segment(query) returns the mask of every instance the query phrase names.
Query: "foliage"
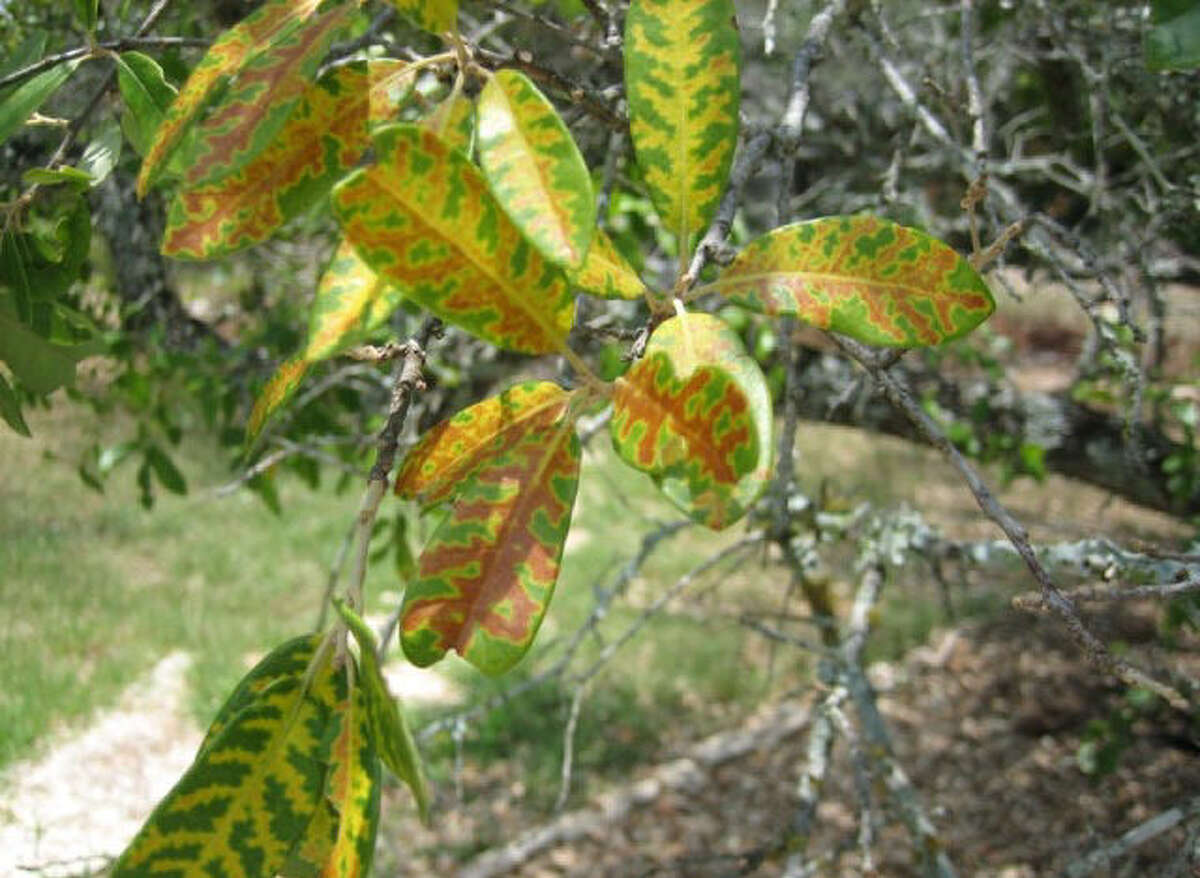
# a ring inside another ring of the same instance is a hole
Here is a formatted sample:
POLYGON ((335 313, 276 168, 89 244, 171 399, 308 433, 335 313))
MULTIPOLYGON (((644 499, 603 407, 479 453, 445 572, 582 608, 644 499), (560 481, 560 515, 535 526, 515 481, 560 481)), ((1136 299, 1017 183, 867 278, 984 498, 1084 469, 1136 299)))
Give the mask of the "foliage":
MULTIPOLYGON (((271 504, 271 465, 259 456, 259 441, 324 363, 341 355, 417 363, 426 355, 413 341, 389 351, 366 345, 410 312, 427 313, 501 352, 562 356, 572 372, 562 380, 516 383, 427 429, 400 465, 395 491, 441 517, 413 566, 398 618, 404 655, 422 668, 455 651, 485 674, 505 674, 527 655, 553 597, 579 483, 581 418, 610 405, 609 437, 622 461, 645 473, 689 518, 717 531, 749 516, 772 478, 772 398, 760 361, 770 359, 771 344, 756 345, 752 357, 733 325, 688 307, 709 294, 762 318, 789 318, 763 334, 791 332, 792 318, 855 342, 892 348, 933 347, 971 334, 995 309, 974 224, 971 259, 927 231, 869 213, 844 213, 776 227, 719 261, 706 230, 734 220, 720 215, 739 142, 742 46, 734 5, 728 0, 632 0, 626 19, 621 64, 637 178, 651 207, 643 211, 677 259, 664 285, 597 223, 596 184, 570 127, 534 80, 516 69, 492 70, 457 28, 457 2, 391 4, 447 50, 402 60, 360 51, 353 38, 374 26, 350 0, 269 0, 219 34, 176 91, 164 65, 137 49, 97 49, 98 5, 73 4, 93 48, 24 75, 35 59, 21 59, 0 72, 15 79, 0 91, 0 144, 22 129, 84 64, 108 64, 122 100, 119 120, 99 129, 75 167, 56 159, 27 173, 7 210, 0 248, 0 355, 13 379, 0 375, 0 416, 27 435, 22 405, 74 381, 76 364, 111 340, 72 298, 86 268, 91 221, 88 196, 121 162, 122 137, 141 156, 137 195, 165 186, 171 194, 161 252, 182 261, 221 258, 269 240, 328 203, 339 241, 317 284, 306 336, 258 393, 246 423, 247 480, 271 504), (649 315, 625 373, 605 381, 575 344, 581 292, 641 305, 649 315)), ((379 460, 363 504, 360 566, 331 630, 287 642, 251 671, 219 713, 195 761, 115 867, 115 873, 361 874, 368 870, 378 818, 381 763, 407 783, 424 815, 429 803, 416 745, 379 672, 374 637, 356 613, 374 518, 388 479, 398 421, 422 378, 397 370, 379 460)), ((157 436, 143 428, 134 441, 96 451, 82 474, 96 485, 124 458, 141 458, 136 477, 146 506, 153 500, 152 480, 179 494, 187 484, 157 436)), ((1147 61, 1155 70, 1191 65, 1192 22, 1188 13, 1160 20, 1147 39, 1147 61)), ((1028 473, 1044 471, 1039 445, 1010 442, 976 455, 1017 454, 1028 473)), ((1193 490, 1194 457, 1164 463, 1180 495, 1193 490)), ((1112 369, 1123 363, 1120 332, 1109 329, 1112 369)), ((1194 406, 1180 420, 1194 452, 1194 406)), ((336 418, 316 419, 336 432, 336 418)))

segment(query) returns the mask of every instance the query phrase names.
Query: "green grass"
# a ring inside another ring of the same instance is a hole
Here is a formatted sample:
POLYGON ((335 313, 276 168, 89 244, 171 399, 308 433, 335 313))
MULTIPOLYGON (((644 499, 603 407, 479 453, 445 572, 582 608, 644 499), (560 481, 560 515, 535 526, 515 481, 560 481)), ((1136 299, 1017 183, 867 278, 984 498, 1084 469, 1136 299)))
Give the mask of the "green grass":
POLYGON ((171 650, 184 650, 194 659, 190 678, 192 707, 198 720, 207 722, 254 656, 314 624, 327 569, 357 505, 356 493, 311 492, 295 483, 281 486, 285 515, 278 519, 246 491, 218 499, 210 489, 227 477, 216 448, 188 445, 176 457, 193 491, 184 498, 162 493, 151 513, 137 505, 132 469, 115 472, 105 497, 86 489, 69 463, 97 425, 93 415, 64 407, 31 419, 36 439, 24 440, 4 429, 0 436, 0 652, 0 767, 34 752, 36 743, 57 725, 81 723, 171 650), (60 456, 59 462, 42 459, 46 452, 60 456))

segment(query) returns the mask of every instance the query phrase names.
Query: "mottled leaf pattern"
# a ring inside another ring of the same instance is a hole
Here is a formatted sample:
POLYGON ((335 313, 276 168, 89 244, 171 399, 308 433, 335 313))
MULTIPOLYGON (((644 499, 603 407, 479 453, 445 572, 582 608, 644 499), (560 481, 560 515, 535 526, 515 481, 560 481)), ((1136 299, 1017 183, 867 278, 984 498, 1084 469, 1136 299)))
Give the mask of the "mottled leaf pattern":
POLYGON ((552 262, 569 269, 579 268, 588 252, 595 226, 595 200, 589 172, 569 131, 548 99, 520 72, 503 69, 491 77, 478 98, 478 144, 480 164, 499 202, 524 235, 552 262))
POLYGON ((320 280, 310 314, 306 347, 302 357, 311 363, 328 358, 348 346, 359 342, 363 336, 383 323, 402 299, 402 292, 393 285, 385 282, 363 262, 352 245, 344 239, 339 245, 330 264, 320 280))
POLYGON ((353 3, 341 3, 280 35, 265 51, 259 52, 247 60, 228 89, 213 105, 203 120, 195 126, 196 142, 190 153, 184 180, 188 186, 215 181, 238 170, 271 143, 308 87, 329 45, 355 7, 353 3))
POLYGON ((391 0, 392 5, 419 27, 431 33, 439 35, 448 31, 456 31, 458 0, 391 0))
POLYGON ((359 163, 370 144, 369 121, 391 119, 406 102, 414 79, 404 62, 388 60, 339 66, 306 89, 299 103, 267 147, 244 166, 212 183, 187 187, 178 193, 171 206, 161 251, 176 258, 209 259, 265 240, 287 221, 310 208, 359 163))
MULTIPOLYGON (((703 513, 710 518, 698 518, 702 523, 731 522, 742 517, 765 488, 770 478, 772 459, 772 404, 765 377, 757 362, 747 354, 736 332, 717 317, 702 313, 688 313, 667 320, 657 328, 646 348, 647 356, 659 351, 667 354, 679 378, 688 379, 696 369, 715 364, 728 373, 748 402, 759 451, 757 465, 728 491, 718 490, 715 495, 719 505, 703 513)), ((664 494, 686 512, 693 514, 690 480, 686 476, 669 474, 662 478, 659 485, 664 494)))
POLYGON ((338 706, 341 722, 338 736, 332 741, 325 797, 301 845, 293 851, 281 874, 285 878, 363 878, 369 873, 372 862, 380 812, 381 788, 381 763, 371 724, 365 689, 357 684, 344 702, 338 706))
POLYGON ((606 299, 640 299, 646 294, 647 288, 638 275, 616 248, 607 234, 598 228, 586 258, 580 269, 571 275, 572 282, 587 293, 606 299))
POLYGON ((190 75, 158 130, 156 138, 141 167, 137 184, 138 193, 141 197, 159 176, 173 153, 180 145, 185 134, 227 77, 239 70, 245 63, 311 16, 322 0, 268 0, 252 14, 219 36, 190 75))
POLYGON ((246 431, 247 435, 246 443, 248 448, 253 444, 272 415, 289 400, 299 386, 310 364, 302 358, 295 358, 282 364, 264 387, 256 400, 248 420, 246 431))
POLYGON ((419 126, 399 125, 382 129, 374 140, 378 164, 358 172, 336 187, 334 201, 346 235, 372 270, 404 288, 407 295, 441 318, 499 346, 526 353, 549 353, 561 349, 573 321, 574 302, 564 275, 529 244, 500 208, 480 172, 462 155, 419 126))
POLYGON ((695 292, 719 291, 741 305, 769 314, 795 315, 817 327, 842 333, 870 344, 907 347, 933 345, 968 334, 994 311, 994 301, 986 284, 966 260, 948 246, 922 232, 871 216, 832 217, 781 227, 751 242, 715 282, 695 292))
POLYGON ((475 135, 475 103, 459 90, 455 90, 445 99, 421 123, 440 140, 469 157, 472 153, 475 135))
MULTIPOLYGON (((309 644, 285 644, 289 664, 271 683, 252 695, 203 746, 194 763, 158 807, 113 868, 112 878, 170 874, 184 878, 217 875, 272 875, 284 867, 293 851, 302 845, 323 805, 332 741, 339 735, 341 719, 337 706, 347 698, 344 673, 336 672, 327 657, 310 666, 309 644)), ((267 661, 281 661, 274 652, 267 661)))
POLYGON ((669 231, 678 236, 680 252, 686 252, 691 236, 708 225, 724 190, 737 141, 741 50, 732 0, 633 0, 626 19, 624 64, 630 115, 630 129, 638 164, 642 168, 654 205, 669 231))
POLYGON ((361 684, 369 713, 371 728, 382 760, 394 774, 408 785, 413 794, 422 820, 428 821, 429 809, 429 795, 421 759, 414 740, 397 700, 390 693, 382 673, 376 653, 378 646, 373 633, 363 620, 342 601, 335 601, 335 607, 359 644, 361 663, 361 684))
POLYGON ((547 429, 560 422, 566 410, 571 395, 551 382, 527 382, 510 387, 502 393, 463 410, 429 430, 407 455, 396 479, 396 493, 404 497, 418 499, 425 507, 446 500, 481 466, 496 455, 506 452, 529 432, 547 429))
POLYGON ((730 497, 744 477, 755 471, 759 460, 759 440, 750 402, 731 373, 719 365, 693 366, 680 377, 667 351, 659 349, 643 358, 616 382, 610 431, 616 451, 626 462, 660 480, 672 480, 687 498, 686 507, 693 518, 716 530, 729 525, 742 510, 730 497))
POLYGON ((450 513, 431 537, 419 560, 417 579, 407 587, 401 620, 402 643, 406 656, 417 666, 431 665, 452 648, 485 674, 498 675, 512 668, 530 647, 554 591, 578 482, 581 446, 570 421, 524 434, 520 440, 482 465, 459 490, 450 513))

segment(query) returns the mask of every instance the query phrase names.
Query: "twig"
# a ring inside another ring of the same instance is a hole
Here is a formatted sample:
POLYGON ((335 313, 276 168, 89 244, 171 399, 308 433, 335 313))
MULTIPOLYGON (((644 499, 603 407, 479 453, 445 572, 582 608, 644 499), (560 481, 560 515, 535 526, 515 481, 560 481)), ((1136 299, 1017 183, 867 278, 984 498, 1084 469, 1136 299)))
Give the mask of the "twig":
MULTIPOLYGON (((1098 587, 1082 587, 1065 591, 1064 596, 1074 601, 1097 602, 1104 602, 1149 599, 1171 599, 1187 594, 1200 592, 1200 578, 1167 584, 1136 586, 1124 588, 1098 587)), ((1031 593, 1017 596, 1012 599, 1012 604, 1015 608, 1025 610, 1040 610, 1048 608, 1043 596, 1031 593)))
POLYGON ((1196 797, 1184 804, 1167 810, 1143 822, 1108 844, 1067 865, 1066 873, 1069 878, 1082 878, 1100 869, 1111 869, 1113 862, 1138 846, 1200 815, 1200 797, 1196 797))
POLYGON ((566 804, 570 793, 574 754, 574 748, 578 721, 582 706, 588 688, 586 684, 576 687, 572 700, 568 721, 564 729, 563 742, 563 756, 560 775, 560 787, 553 809, 555 813, 561 812, 566 804))

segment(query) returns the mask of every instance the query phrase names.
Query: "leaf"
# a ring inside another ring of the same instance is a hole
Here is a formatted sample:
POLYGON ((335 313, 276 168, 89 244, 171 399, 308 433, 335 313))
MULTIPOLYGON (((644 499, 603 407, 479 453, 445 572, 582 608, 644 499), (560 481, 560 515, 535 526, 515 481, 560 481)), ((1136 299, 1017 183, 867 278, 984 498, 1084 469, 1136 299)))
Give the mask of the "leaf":
POLYGON ((364 689, 357 684, 337 708, 341 719, 339 735, 332 742, 325 796, 301 844, 291 854, 279 874, 287 878, 361 878, 370 872, 379 820, 381 792, 381 767, 364 689))
POLYGON ((718 365, 695 366, 680 378, 669 354, 661 348, 638 362, 615 383, 610 431, 614 447, 623 460, 657 479, 678 482, 678 490, 686 493, 689 515, 715 530, 733 523, 737 505, 730 501, 741 480, 758 467, 760 447, 750 402, 730 372, 718 365))
POLYGON ((681 254, 687 251, 691 236, 708 225, 723 193, 737 142, 741 52, 733 0, 633 0, 626 19, 624 60, 631 135, 637 159, 655 207, 670 232, 677 235, 681 254))
POLYGON ((429 795, 421 758, 410 730, 395 698, 390 694, 377 657, 378 646, 373 633, 363 620, 343 601, 335 599, 334 606, 358 643, 360 652, 360 684, 363 688, 372 730, 383 761, 394 774, 408 785, 413 794, 422 820, 428 823, 429 811, 429 795))
POLYGON ((177 95, 177 90, 167 81, 159 64, 147 55, 134 51, 128 51, 116 57, 118 84, 127 111, 122 120, 122 125, 126 136, 138 154, 144 156, 149 152, 157 131, 177 95))
POLYGON ((71 186, 80 191, 89 188, 94 180, 88 172, 69 166, 64 166, 55 169, 43 168, 32 168, 25 171, 22 175, 23 182, 43 186, 66 184, 71 186))
POLYGON ((14 375, 26 389, 37 395, 46 395, 60 387, 73 385, 77 361, 101 352, 102 346, 92 342, 75 345, 59 345, 46 340, 21 323, 0 313, 0 360, 6 362, 14 375))
POLYGON ((4 375, 0 373, 0 416, 18 434, 25 437, 31 437, 31 432, 24 419, 19 398, 5 379, 4 375))
POLYGON ((239 170, 275 141, 278 134, 309 85, 332 40, 344 25, 355 4, 341 3, 299 25, 248 61, 242 68, 224 95, 217 100, 195 130, 195 145, 190 149, 184 179, 188 186, 214 182, 239 170))
POLYGON ((81 169, 90 176, 90 185, 94 187, 102 183, 114 169, 120 157, 123 141, 119 123, 111 121, 104 125, 85 149, 81 159, 81 169))
POLYGON ((439 36, 448 31, 457 31, 457 18, 458 0, 391 0, 392 5, 421 29, 439 36))
POLYGON ((402 291, 381 279, 361 259, 351 244, 344 239, 339 245, 329 266, 322 276, 310 312, 307 343, 302 358, 311 363, 328 358, 347 347, 360 341, 362 337, 386 320, 402 298, 402 291))
POLYGON ((935 345, 967 334, 991 314, 995 305, 987 285, 969 263, 951 248, 924 233, 872 216, 844 216, 825 218, 781 227, 751 242, 713 283, 694 290, 695 296, 716 290, 746 308, 773 315, 794 315, 819 328, 842 333, 869 344, 905 347, 935 345))
POLYGON ((717 365, 728 374, 748 403, 758 450, 757 463, 728 493, 718 493, 719 507, 700 510, 693 509, 689 478, 679 475, 667 475, 661 479, 659 487, 681 509, 711 527, 719 526, 714 522, 731 522, 740 519, 763 492, 770 478, 772 465, 772 403, 765 377, 757 362, 747 354, 736 332, 716 316, 700 313, 688 313, 666 320, 656 329, 646 348, 647 357, 659 351, 666 353, 679 379, 686 380, 698 369, 711 365, 717 365), (705 513, 698 518, 697 511, 705 513))
POLYGON ((95 30, 98 14, 98 0, 74 0, 73 4, 75 11, 75 15, 85 31, 91 33, 95 30))
POLYGON ((502 393, 463 410, 427 431, 407 455, 396 478, 396 493, 402 497, 419 500, 426 507, 447 500, 481 467, 496 455, 507 452, 529 432, 549 429, 559 422, 566 412, 571 395, 552 382, 527 382, 508 388, 502 393))
POLYGON ((418 126, 398 125, 382 129, 374 139, 378 164, 357 172, 334 189, 334 204, 346 235, 372 270, 405 289, 407 296, 438 316, 498 346, 526 353, 548 353, 562 349, 573 321, 574 301, 562 272, 541 257, 499 207, 481 174, 463 155, 418 126))
POLYGON ((111 871, 113 878, 168 874, 189 878, 220 874, 274 876, 305 837, 323 804, 332 742, 340 732, 341 719, 337 707, 347 696, 344 674, 336 672, 327 654, 312 667, 281 675, 261 691, 254 693, 203 746, 193 764, 160 804, 111 871))
POLYGON ((498 201, 523 233, 549 261, 571 270, 582 265, 595 230, 595 198, 588 170, 569 131, 551 103, 521 72, 503 69, 490 78, 479 96, 477 110, 479 162, 498 201))
POLYGON ((263 388, 255 402, 247 423, 246 432, 246 444, 247 448, 253 445, 267 422, 293 395, 307 372, 310 364, 301 358, 295 358, 282 364, 263 388))
POLYGON ((227 79, 278 41, 287 37, 316 11, 322 0, 268 0, 253 13, 218 37, 194 69, 165 116, 141 168, 137 184, 138 194, 141 198, 163 172, 169 160, 182 143, 188 130, 226 83, 227 79))
POLYGON ((0 91, 0 145, 9 139, 44 102, 66 82, 80 63, 81 58, 62 62, 32 77, 19 85, 0 91))
POLYGON ((577 488, 581 445, 569 419, 553 427, 526 432, 519 441, 485 462, 459 490, 450 512, 430 539, 419 560, 417 578, 406 589, 400 624, 402 648, 410 661, 421 667, 435 663, 451 648, 485 674, 498 675, 512 668, 530 648, 554 591, 577 488))
POLYGON ((1193 5, 1191 9, 1181 14, 1171 17, 1155 15, 1155 25, 1146 33, 1144 50, 1147 68, 1153 71, 1186 71, 1200 67, 1200 6, 1193 5))
POLYGON ((80 276, 88 255, 91 237, 90 213, 87 200, 80 195, 76 186, 60 191, 55 199, 38 200, 40 205, 49 200, 47 215, 29 214, 27 231, 19 231, 15 225, 0 235, 0 285, 7 285, 13 292, 18 313, 25 322, 32 322, 31 303, 38 300, 46 301, 53 300, 65 293, 80 276))
POLYGON ((185 478, 168 455, 157 445, 150 444, 145 451, 146 459, 152 468, 160 483, 168 490, 178 495, 187 495, 187 486, 185 478))
POLYGON ((475 136, 475 103, 459 90, 455 90, 444 100, 423 120, 422 125, 432 132, 438 139, 469 157, 472 153, 475 136))
POLYGON ((209 259, 261 242, 294 217, 306 211, 328 194, 334 184, 358 165, 370 144, 369 121, 394 117, 410 95, 414 75, 402 61, 355 62, 335 68, 308 89, 269 145, 244 166, 212 183, 186 187, 177 194, 170 208, 162 249, 164 254, 178 258, 209 259))
POLYGON ((601 229, 597 229, 586 258, 580 269, 571 276, 572 282, 587 293, 606 299, 640 299, 647 293, 647 288, 638 275, 616 248, 609 236, 601 229))

